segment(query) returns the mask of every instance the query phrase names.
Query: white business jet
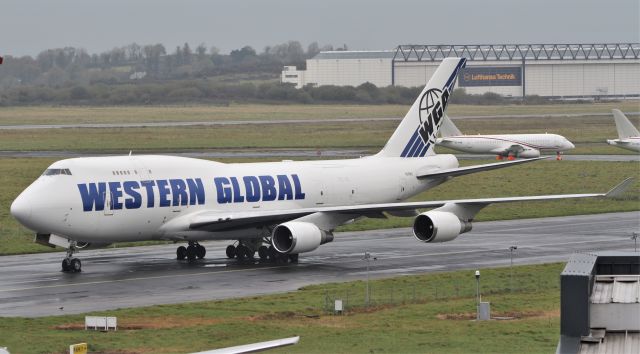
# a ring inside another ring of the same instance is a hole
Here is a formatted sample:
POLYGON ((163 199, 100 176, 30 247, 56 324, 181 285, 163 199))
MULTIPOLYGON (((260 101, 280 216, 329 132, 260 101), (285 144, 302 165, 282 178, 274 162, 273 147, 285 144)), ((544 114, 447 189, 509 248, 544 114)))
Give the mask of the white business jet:
POLYGON ((499 161, 505 158, 512 160, 517 157, 524 158, 533 158, 540 157, 541 152, 556 152, 556 159, 561 161, 561 152, 572 149, 575 147, 571 142, 561 135, 553 134, 513 134, 491 135, 463 135, 446 114, 440 132, 442 137, 436 140, 436 144, 441 146, 468 153, 487 154, 496 154, 499 161))
POLYGON ((632 124, 624 114, 619 109, 613 109, 612 111, 614 118, 619 138, 606 141, 610 145, 637 152, 640 152, 640 133, 632 124))
MULTIPOLYGON (((401 216, 415 216, 413 234, 422 242, 440 242, 452 240, 470 229, 475 214, 491 203, 594 197, 606 194, 582 194, 413 202, 403 202, 408 198, 457 176, 515 165, 533 160, 519 160, 459 168, 455 155, 436 155, 433 150, 435 139, 458 74, 465 64, 465 59, 451 58, 443 61, 382 150, 375 155, 357 159, 318 161, 247 163, 227 164, 196 159, 170 156, 128 156, 75 158, 55 162, 12 203, 10 212, 18 221, 36 233, 36 242, 67 248, 67 255, 62 262, 63 271, 80 272, 82 263, 72 255, 81 248, 119 242, 150 240, 169 240, 188 243, 177 248, 177 258, 192 260, 205 257, 206 249, 198 242, 204 240, 235 240, 227 249, 227 257, 242 259, 253 258, 257 250, 261 259, 283 262, 296 262, 300 253, 309 252, 334 239, 332 231, 338 226, 362 217, 384 217, 383 212, 401 216), (419 214, 421 208, 436 209, 419 214)), ((625 189, 630 181, 625 181, 608 194, 613 195, 625 189)))

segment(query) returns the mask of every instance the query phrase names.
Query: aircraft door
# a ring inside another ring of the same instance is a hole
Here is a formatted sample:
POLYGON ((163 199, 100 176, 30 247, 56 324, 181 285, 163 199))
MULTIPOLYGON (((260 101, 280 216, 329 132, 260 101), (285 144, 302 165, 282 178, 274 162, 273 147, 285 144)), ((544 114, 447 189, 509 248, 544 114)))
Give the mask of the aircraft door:
POLYGON ((105 199, 104 208, 104 215, 107 216, 111 216, 113 215, 112 196, 110 192, 105 193, 104 201, 105 199))

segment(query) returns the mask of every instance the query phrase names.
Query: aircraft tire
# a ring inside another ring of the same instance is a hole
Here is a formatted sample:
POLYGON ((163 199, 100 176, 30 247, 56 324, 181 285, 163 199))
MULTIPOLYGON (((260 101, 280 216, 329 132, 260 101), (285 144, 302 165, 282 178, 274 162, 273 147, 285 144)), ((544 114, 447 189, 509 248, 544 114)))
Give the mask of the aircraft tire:
POLYGON ((82 267, 80 259, 76 258, 72 258, 70 264, 70 270, 77 273, 81 272, 81 267, 82 267))
POLYGON ((206 248, 203 246, 198 244, 196 247, 196 255, 198 259, 202 259, 205 257, 206 253, 206 248))
POLYGON ((69 272, 71 269, 71 262, 69 258, 64 258, 62 262, 62 271, 65 272, 69 272))
POLYGON ((253 259, 255 256, 255 251, 251 249, 250 248, 245 246, 244 248, 245 256, 248 259, 253 259))
POLYGON ((196 247, 193 245, 189 245, 187 248, 186 256, 189 261, 192 261, 196 259, 196 247))
POLYGON ((273 246, 270 246, 269 245, 267 255, 268 253, 268 259, 273 262, 275 262, 277 259, 278 253, 273 246))
POLYGON ((299 255, 300 254, 290 254, 289 257, 289 261, 292 263, 298 263, 299 255))
POLYGON ((239 245, 235 248, 236 252, 236 256, 238 260, 244 260, 246 256, 247 252, 245 250, 245 246, 241 245, 239 245))
POLYGON ((276 251, 277 254, 276 255, 275 260, 276 264, 282 265, 288 263, 289 259, 288 255, 280 253, 276 251))
POLYGON ((259 257, 261 260, 265 260, 268 259, 269 255, 269 249, 268 247, 263 245, 258 248, 258 253, 259 257))
POLYGON ((236 247, 233 245, 228 245, 226 249, 226 257, 230 259, 235 258, 236 254, 236 247))
POLYGON ((187 254, 187 248, 184 246, 179 246, 177 249, 176 253, 177 257, 177 260, 183 260, 186 258, 187 254))

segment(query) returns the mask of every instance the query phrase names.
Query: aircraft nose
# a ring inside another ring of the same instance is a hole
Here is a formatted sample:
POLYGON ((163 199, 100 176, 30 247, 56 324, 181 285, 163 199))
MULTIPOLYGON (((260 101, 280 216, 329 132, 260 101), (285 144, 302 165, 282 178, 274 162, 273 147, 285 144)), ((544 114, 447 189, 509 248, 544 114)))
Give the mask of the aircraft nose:
POLYGON ((19 221, 23 225, 28 223, 31 217, 32 213, 32 208, 31 203, 25 195, 26 190, 16 198, 11 205, 10 210, 11 215, 19 221))
POLYGON ((567 139, 567 143, 566 141, 568 148, 569 149, 574 149, 575 147, 575 145, 569 141, 567 139))

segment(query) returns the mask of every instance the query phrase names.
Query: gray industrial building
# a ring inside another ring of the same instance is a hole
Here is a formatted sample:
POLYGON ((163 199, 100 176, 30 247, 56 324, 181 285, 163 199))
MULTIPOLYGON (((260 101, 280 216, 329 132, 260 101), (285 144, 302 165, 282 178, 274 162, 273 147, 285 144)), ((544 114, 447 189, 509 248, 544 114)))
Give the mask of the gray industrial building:
POLYGON ((561 274, 561 321, 560 326, 561 334, 557 349, 557 354, 592 353, 606 353, 635 354, 640 353, 640 254, 636 252, 622 252, 608 251, 591 254, 574 254, 561 274))
POLYGON ((594 98, 640 98, 640 43, 614 43, 610 44, 529 44, 469 45, 400 45, 394 50, 372 51, 336 51, 322 52, 306 62, 306 71, 291 66, 283 67, 281 82, 292 83, 299 88, 308 85, 318 85, 357 86, 369 81, 379 87, 394 86, 412 87, 425 85, 444 57, 464 57, 468 59, 467 67, 459 77, 457 85, 473 95, 492 92, 511 97, 520 97, 524 95, 537 95, 545 97, 563 99, 594 98))

